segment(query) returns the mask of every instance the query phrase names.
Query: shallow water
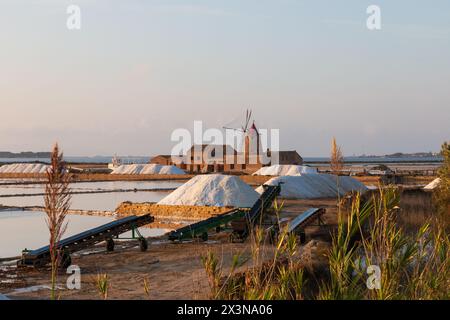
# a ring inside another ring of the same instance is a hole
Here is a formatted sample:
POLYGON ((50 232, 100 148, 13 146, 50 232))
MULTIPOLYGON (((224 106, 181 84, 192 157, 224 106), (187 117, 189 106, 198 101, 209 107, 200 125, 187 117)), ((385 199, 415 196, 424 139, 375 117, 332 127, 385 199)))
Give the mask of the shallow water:
MULTIPOLYGON (((143 189, 147 190, 156 189, 173 189, 178 187, 183 184, 183 182, 171 181, 107 181, 103 182, 83 182, 70 184, 70 188, 75 192, 80 191, 89 191, 122 190, 143 189)), ((29 194, 44 193, 44 184, 26 184, 24 185, 0 185, 0 195, 29 194)))
MULTIPOLYGON (((71 209, 90 210, 113 211, 122 201, 141 202, 157 202, 168 195, 168 191, 139 191, 135 192, 119 192, 101 193, 79 194, 72 194, 72 200, 71 209)), ((170 181, 113 181, 109 182, 94 182, 72 183, 71 187, 73 191, 104 191, 143 189, 161 189, 176 188, 182 184, 182 182, 170 181)), ((43 206, 44 202, 42 195, 32 196, 0 197, 0 204, 7 206, 43 206)), ((0 195, 10 195, 31 194, 44 193, 43 185, 30 184, 28 185, 17 185, 11 186, 0 185, 0 195)))
MULTIPOLYGON (((157 202, 166 196, 169 192, 157 192, 144 191, 140 192, 122 192, 102 193, 80 194, 72 194, 71 209, 88 210, 110 211, 114 211, 119 204, 124 201, 139 202, 157 202)), ((27 196, 23 197, 14 197, 0 198, 0 204, 7 206, 43 206, 44 204, 43 196, 27 196)))
MULTIPOLYGON (((49 236, 47 226, 45 220, 45 214, 41 212, 21 211, 0 211, 0 258, 15 256, 20 255, 22 250, 26 248, 31 249, 35 249, 47 245, 49 236)), ((63 237, 64 238, 95 227, 115 220, 111 217, 68 215, 67 218, 68 223, 67 230, 63 237)), ((138 228, 142 235, 147 237, 152 236, 158 236, 163 234, 168 230, 162 229, 138 228)), ((131 231, 120 236, 123 237, 131 237, 131 231)))

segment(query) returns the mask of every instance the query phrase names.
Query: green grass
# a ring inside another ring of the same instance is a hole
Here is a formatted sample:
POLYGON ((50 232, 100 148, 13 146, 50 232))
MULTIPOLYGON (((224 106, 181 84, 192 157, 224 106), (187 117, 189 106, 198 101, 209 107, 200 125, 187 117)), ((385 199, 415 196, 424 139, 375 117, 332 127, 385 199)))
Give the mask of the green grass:
MULTIPOLYGON (((252 232, 250 257, 252 264, 243 271, 237 272, 237 268, 244 265, 240 256, 234 256, 231 268, 226 274, 218 259, 212 252, 208 252, 202 259, 210 286, 212 299, 244 299, 248 300, 267 299, 278 299, 282 300, 303 299, 344 300, 373 299, 387 300, 392 299, 450 299, 450 264, 449 253, 450 243, 445 224, 437 215, 433 219, 422 224, 416 234, 407 235, 396 222, 396 216, 401 214, 400 197, 397 188, 385 187, 362 203, 360 195, 355 195, 348 213, 339 213, 337 230, 333 233, 331 246, 327 254, 329 271, 324 277, 317 278, 308 273, 298 257, 299 243, 295 236, 288 234, 286 230, 281 230, 270 257, 266 256, 262 248, 266 242, 265 235, 261 227, 256 227, 252 232), (369 276, 367 266, 377 266, 380 271, 378 288, 369 288, 367 284, 369 276), (314 282, 318 290, 311 292, 311 286, 305 285, 314 282)), ((274 207, 277 217, 283 208, 276 203, 274 207)))

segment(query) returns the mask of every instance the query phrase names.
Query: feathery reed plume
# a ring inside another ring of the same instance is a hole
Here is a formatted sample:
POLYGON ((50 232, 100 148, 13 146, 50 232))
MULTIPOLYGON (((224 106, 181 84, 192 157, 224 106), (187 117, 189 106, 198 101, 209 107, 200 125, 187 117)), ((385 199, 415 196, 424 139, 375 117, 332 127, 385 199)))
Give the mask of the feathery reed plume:
POLYGON ((331 146, 330 163, 330 167, 331 171, 335 174, 339 174, 342 171, 343 167, 343 157, 341 149, 341 147, 337 145, 335 137, 333 137, 331 146))
POLYGON ((65 232, 67 227, 65 220, 67 213, 70 207, 71 196, 69 186, 69 177, 66 171, 63 159, 63 154, 59 152, 58 144, 55 144, 52 151, 51 158, 51 164, 47 172, 47 179, 45 187, 44 204, 45 202, 46 221, 50 236, 49 243, 49 247, 51 263, 51 298, 53 301, 56 297, 56 288, 58 269, 62 255, 61 249, 58 246, 62 236, 65 232))

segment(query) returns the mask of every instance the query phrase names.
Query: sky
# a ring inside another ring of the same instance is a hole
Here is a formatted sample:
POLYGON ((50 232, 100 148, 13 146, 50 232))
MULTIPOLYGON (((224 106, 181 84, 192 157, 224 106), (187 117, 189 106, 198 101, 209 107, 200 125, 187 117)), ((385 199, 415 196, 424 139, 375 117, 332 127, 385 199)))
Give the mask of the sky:
POLYGON ((316 0, 205 0, 201 1, 147 0, 0 0, 0 151, 47 151, 56 140, 67 155, 152 155, 170 152, 175 143, 169 139, 176 128, 192 129, 195 120, 202 120, 204 128, 221 128, 225 125, 238 126, 243 122, 245 109, 252 108, 257 127, 280 130, 280 149, 296 150, 303 156, 328 156, 333 135, 346 155, 403 152, 438 151, 442 142, 450 139, 450 1, 316 0), (370 30, 366 27, 367 7, 374 4, 381 8, 381 30, 370 30), (65 24, 69 16, 66 11, 72 3, 81 8, 81 30, 69 30, 65 24))

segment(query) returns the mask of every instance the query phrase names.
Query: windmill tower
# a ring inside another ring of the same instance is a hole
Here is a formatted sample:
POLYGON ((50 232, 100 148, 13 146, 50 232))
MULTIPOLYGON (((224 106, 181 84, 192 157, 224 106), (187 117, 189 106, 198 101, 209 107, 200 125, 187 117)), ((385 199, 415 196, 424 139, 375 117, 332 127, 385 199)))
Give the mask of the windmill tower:
POLYGON ((257 129, 254 121, 253 120, 252 126, 249 128, 245 134, 245 146, 244 150, 245 158, 245 164, 258 164, 260 163, 259 159, 260 151, 260 135, 258 129, 257 129))
POLYGON ((238 131, 243 134, 243 147, 244 163, 245 165, 258 164, 260 163, 259 158, 261 148, 260 147, 260 135, 254 121, 250 127, 249 126, 251 119, 252 115, 252 111, 248 108, 246 111, 244 126, 243 124, 239 129, 235 128, 223 127, 224 129, 228 129, 238 131))

